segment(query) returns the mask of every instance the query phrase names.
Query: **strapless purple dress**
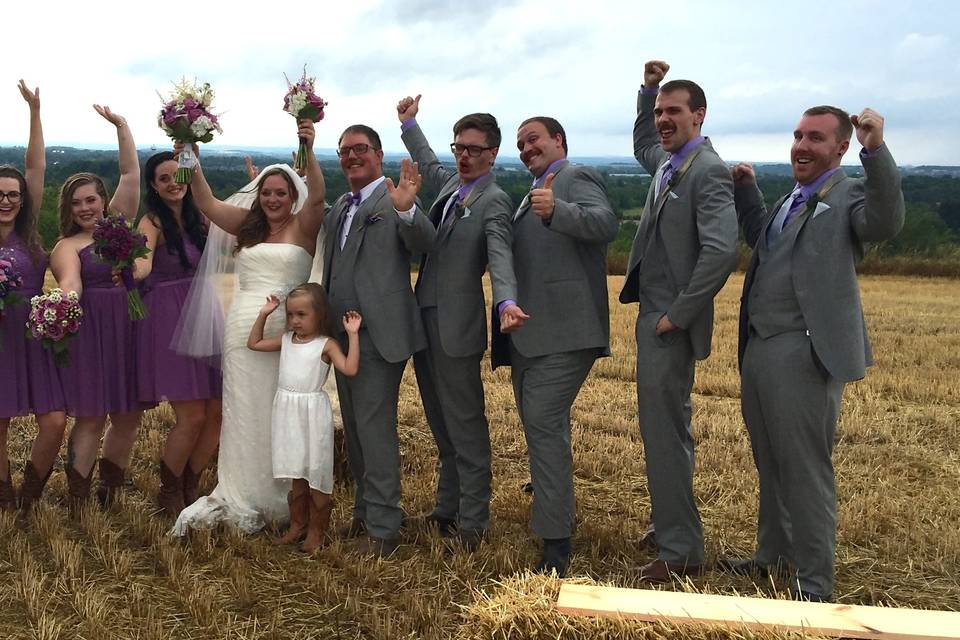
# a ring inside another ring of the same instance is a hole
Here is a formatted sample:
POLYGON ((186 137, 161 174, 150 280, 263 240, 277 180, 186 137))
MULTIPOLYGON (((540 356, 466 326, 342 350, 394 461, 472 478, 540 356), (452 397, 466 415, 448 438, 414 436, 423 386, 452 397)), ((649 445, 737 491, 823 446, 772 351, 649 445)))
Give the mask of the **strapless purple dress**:
POLYGON ((148 316, 134 325, 137 341, 138 399, 144 402, 203 400, 222 397, 222 380, 220 370, 209 365, 206 361, 177 354, 170 346, 177 323, 191 285, 201 253, 188 239, 183 239, 190 267, 183 268, 178 252, 169 253, 165 244, 156 248, 151 272, 142 285, 143 300, 148 316))
POLYGON ((67 402, 68 415, 79 417, 89 417, 115 413, 125 413, 145 408, 137 399, 136 380, 136 344, 133 323, 129 318, 127 307, 127 293, 123 286, 114 286, 110 265, 100 261, 89 244, 79 252, 82 285, 81 304, 84 313, 80 329, 76 337, 69 342, 70 364, 62 370, 62 379, 67 402))
POLYGON ((23 283, 18 292, 24 299, 24 303, 6 308, 0 327, 0 418, 48 413, 65 410, 65 400, 59 371, 53 362, 50 352, 42 347, 41 342, 26 338, 25 328, 30 308, 29 299, 41 293, 48 261, 45 255, 40 257, 36 264, 25 245, 15 234, 11 234, 0 250, 0 256, 14 261, 17 271, 22 275, 23 283))

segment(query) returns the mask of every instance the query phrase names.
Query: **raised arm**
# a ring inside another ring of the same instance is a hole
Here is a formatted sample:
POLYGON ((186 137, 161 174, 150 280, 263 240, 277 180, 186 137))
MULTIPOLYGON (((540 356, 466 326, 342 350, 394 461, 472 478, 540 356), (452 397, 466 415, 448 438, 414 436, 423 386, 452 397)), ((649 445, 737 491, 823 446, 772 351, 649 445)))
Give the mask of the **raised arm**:
POLYGON ((660 166, 666 159, 668 154, 664 151, 660 145, 657 133, 654 112, 658 87, 670 67, 665 62, 653 60, 646 63, 644 69, 644 86, 638 93, 637 104, 637 115, 633 131, 634 153, 637 160, 652 177, 660 166))
POLYGON ((306 166, 307 200, 296 219, 296 223, 301 233, 312 242, 315 242, 324 218, 326 209, 325 200, 325 180, 313 149, 315 134, 314 123, 309 119, 300 119, 298 125, 298 135, 306 141, 306 166))
POLYGON ((440 163, 435 153, 430 146, 415 118, 418 113, 420 94, 415 99, 408 96, 400 101, 397 106, 398 118, 400 120, 402 133, 401 138, 404 143, 414 162, 418 163, 424 179, 432 190, 439 191, 454 173, 440 163))
POLYGON ((25 177, 33 209, 30 213, 35 216, 39 214, 42 203, 46 162, 45 161, 45 148, 40 115, 40 105, 39 88, 30 91, 22 78, 19 83, 19 89, 24 99, 29 105, 30 115, 29 136, 25 158, 25 177))
POLYGON ((855 127, 858 140, 864 147, 860 157, 864 167, 864 198, 854 208, 851 214, 851 223, 860 242, 876 242, 892 238, 903 228, 905 213, 905 208, 899 171, 893 158, 883 140, 883 116, 869 108, 850 118, 855 127))
POLYGON ((358 332, 363 318, 355 311, 349 311, 342 317, 342 322, 348 336, 348 351, 345 356, 336 340, 328 339, 324 347, 323 353, 338 372, 349 377, 355 376, 359 369, 360 348, 358 332))
MULTIPOLYGON (((197 159, 190 187, 196 205, 209 220, 230 234, 236 235, 249 210, 226 203, 216 198, 209 185, 205 179, 200 161, 199 150, 195 144, 192 151, 197 159)), ((174 152, 179 155, 184 147, 183 143, 177 141, 174 146, 174 152)))
POLYGON ((82 297, 83 291, 81 276, 81 264, 75 243, 68 239, 58 241, 51 254, 50 263, 51 270, 60 288, 65 292, 74 291, 82 297))
POLYGON ((140 169, 135 144, 130 130, 124 117, 112 112, 108 106, 93 105, 94 109, 105 119, 116 127, 118 140, 119 170, 119 180, 107 210, 122 214, 131 220, 135 218, 139 206, 140 196, 140 169))
POLYGON ((268 316, 276 310, 279 305, 279 300, 275 295, 270 295, 261 309, 252 327, 248 337, 247 346, 250 350, 265 352, 275 352, 281 350, 282 338, 282 334, 271 338, 264 338, 263 334, 266 321, 268 316))

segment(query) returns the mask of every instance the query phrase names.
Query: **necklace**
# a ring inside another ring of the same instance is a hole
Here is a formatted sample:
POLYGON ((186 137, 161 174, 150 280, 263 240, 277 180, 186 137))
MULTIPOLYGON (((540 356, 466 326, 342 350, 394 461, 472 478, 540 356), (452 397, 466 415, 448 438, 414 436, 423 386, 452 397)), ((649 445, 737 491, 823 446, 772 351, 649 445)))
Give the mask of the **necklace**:
POLYGON ((271 237, 281 232, 289 223, 293 217, 290 213, 281 225, 276 229, 268 232, 268 237, 271 237))
POLYGON ((302 344, 310 342, 315 338, 308 336, 301 336, 294 332, 293 331, 292 341, 293 343, 302 344))

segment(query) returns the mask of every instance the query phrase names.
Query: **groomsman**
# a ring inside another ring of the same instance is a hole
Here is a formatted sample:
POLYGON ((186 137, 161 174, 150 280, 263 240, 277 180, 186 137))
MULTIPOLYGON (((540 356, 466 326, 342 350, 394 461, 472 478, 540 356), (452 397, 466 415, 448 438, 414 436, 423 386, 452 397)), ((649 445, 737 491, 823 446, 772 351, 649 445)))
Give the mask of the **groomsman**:
POLYGON ((576 522, 570 429, 570 409, 596 358, 609 355, 609 323, 606 281, 606 248, 616 235, 619 226, 606 195, 606 187, 600 175, 593 168, 571 165, 567 159, 567 140, 562 126, 553 118, 538 116, 522 122, 516 137, 521 159, 535 178, 532 187, 513 217, 513 254, 517 285, 517 304, 529 314, 529 319, 509 312, 512 300, 500 303, 494 329, 492 352, 493 366, 511 364, 514 392, 527 443, 534 491, 531 530, 544 540, 543 553, 536 570, 564 576, 571 551, 570 539, 576 522))
POLYGON ((667 582, 675 575, 698 575, 702 570, 704 551, 702 524, 693 494, 694 444, 691 425, 691 398, 696 362, 710 355, 713 324, 713 300, 736 265, 737 222, 730 171, 701 132, 706 113, 706 99, 700 86, 688 80, 675 80, 659 86, 670 66, 661 61, 649 61, 644 68, 644 84, 639 93, 634 131, 634 150, 637 160, 653 177, 629 258, 626 281, 618 299, 623 303, 640 302, 636 326, 638 419, 644 447, 653 526, 642 540, 645 547, 658 550, 657 559, 639 568, 639 579, 645 582, 667 582))
POLYGON ((739 348, 742 408, 759 476, 760 495, 756 552, 751 559, 722 559, 721 565, 735 573, 767 575, 771 569, 793 565, 791 592, 796 599, 827 602, 833 594, 836 535, 836 496, 832 452, 844 384, 862 378, 873 359, 866 332, 855 268, 866 243, 891 239, 904 223, 904 203, 898 169, 883 139, 883 117, 869 108, 852 117, 837 107, 821 106, 805 110, 794 132, 791 154, 795 188, 767 211, 751 165, 741 163, 733 168, 737 211, 747 242, 754 248, 741 299, 739 348), (865 178, 849 178, 840 167, 855 128, 865 178))
MULTIPOLYGON (((429 348, 414 355, 414 365, 425 413, 439 452, 439 479, 434 510, 424 518, 447 537, 457 537, 467 551, 477 549, 490 525, 489 506, 491 494, 491 452, 480 365, 488 341, 482 277, 489 264, 494 303, 518 298, 511 246, 512 204, 509 197, 496 185, 492 171, 502 138, 496 119, 490 114, 476 113, 464 116, 453 126, 454 142, 450 145, 456 164, 456 172, 442 166, 416 120, 420 98, 405 97, 397 106, 404 144, 421 169, 425 180, 439 195, 427 214, 438 233, 432 250, 423 258, 415 290, 429 348)), ((504 314, 525 316, 515 304, 506 306, 504 314)))
MULTIPOLYGON (((404 160, 398 185, 382 175, 382 144, 376 131, 364 125, 348 126, 339 139, 338 157, 352 191, 341 196, 326 214, 321 233, 325 234, 323 283, 327 292, 332 317, 339 318, 349 309, 362 313, 364 320, 360 333, 360 371, 352 378, 336 373, 337 386, 355 492, 353 519, 344 532, 350 538, 367 533, 366 550, 387 557, 397 548, 402 518, 399 451, 397 432, 397 411, 400 382, 408 357, 426 347, 426 340, 410 280, 411 255, 429 251, 436 233, 433 226, 414 201, 422 180, 416 165, 404 160)), ((347 348, 346 333, 341 328, 337 338, 347 348)))

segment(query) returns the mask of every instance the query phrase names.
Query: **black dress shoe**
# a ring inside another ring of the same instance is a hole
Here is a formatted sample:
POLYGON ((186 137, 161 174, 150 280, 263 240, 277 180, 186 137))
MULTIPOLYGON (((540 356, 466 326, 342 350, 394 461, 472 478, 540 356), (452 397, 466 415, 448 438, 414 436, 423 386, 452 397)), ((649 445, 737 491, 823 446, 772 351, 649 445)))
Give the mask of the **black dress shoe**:
POLYGON ((539 573, 543 573, 548 575, 552 572, 556 572, 558 578, 564 578, 571 552, 571 545, 570 538, 560 538, 558 539, 544 539, 542 557, 536 566, 535 571, 539 573))
POLYGON ((656 537, 655 531, 651 528, 646 531, 642 537, 635 541, 636 546, 642 550, 650 552, 658 552, 659 548, 656 537))
POLYGON ((719 559, 717 563, 718 568, 722 571, 745 576, 756 576, 766 580, 769 576, 771 572, 767 566, 751 558, 724 557, 719 559))
POLYGON ((791 590, 791 598, 796 601, 802 601, 820 603, 827 603, 831 602, 831 596, 826 594, 826 596, 802 590, 796 590, 798 591, 791 590))

